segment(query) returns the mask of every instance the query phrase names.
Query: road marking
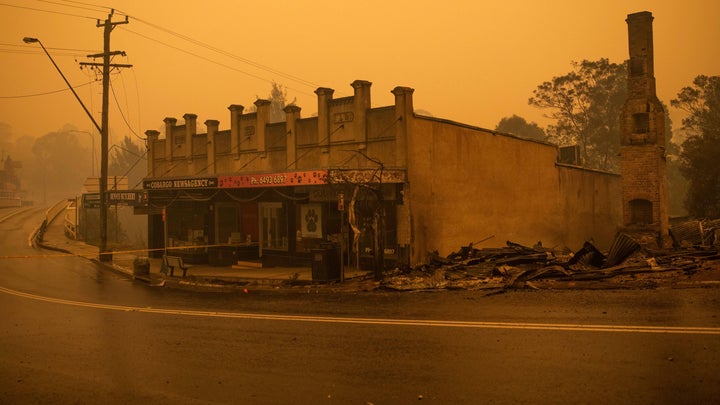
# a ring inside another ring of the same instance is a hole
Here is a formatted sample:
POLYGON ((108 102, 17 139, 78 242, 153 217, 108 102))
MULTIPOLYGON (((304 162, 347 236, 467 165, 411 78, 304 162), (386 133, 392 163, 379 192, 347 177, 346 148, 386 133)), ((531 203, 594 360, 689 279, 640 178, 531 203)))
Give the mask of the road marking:
POLYGON ((661 326, 569 324, 506 322, 459 321, 368 318, 338 317, 332 317, 301 315, 280 315, 253 313, 222 312, 156 308, 92 303, 47 297, 37 295, 0 287, 0 292, 7 294, 34 300, 72 306, 127 312, 224 318, 283 321, 380 325, 465 328, 478 329, 516 329, 562 331, 620 332, 627 333, 699 334, 720 335, 720 327, 683 327, 661 326))
POLYGON ((1 218, 0 219, 0 223, 1 223, 12 217, 16 215, 18 215, 33 208, 34 207, 25 207, 27 208, 22 208, 16 209, 11 212, 7 215, 1 218))

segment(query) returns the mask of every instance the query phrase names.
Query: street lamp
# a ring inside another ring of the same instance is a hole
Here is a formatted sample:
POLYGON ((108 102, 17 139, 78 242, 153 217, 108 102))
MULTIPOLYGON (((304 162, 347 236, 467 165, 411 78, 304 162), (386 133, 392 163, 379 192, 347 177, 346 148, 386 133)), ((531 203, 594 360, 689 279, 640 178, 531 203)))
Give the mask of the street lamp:
MULTIPOLYGON (((26 44, 38 43, 48 57, 71 91, 101 135, 101 159, 100 182, 99 192, 100 194, 100 234, 99 261, 112 261, 112 255, 107 255, 107 202, 106 198, 107 182, 107 140, 108 132, 102 129, 107 127, 107 97, 108 93, 107 88, 109 76, 109 67, 106 61, 103 76, 103 128, 98 124, 90 112, 84 104, 74 89, 39 39, 30 37, 24 37, 23 40, 26 44)), ((106 34, 106 49, 109 42, 109 38, 106 34)))
POLYGON ((28 44, 34 43, 38 43, 46 54, 73 94, 95 126, 102 135, 102 130, 100 126, 86 107, 72 86, 66 78, 47 50, 39 39, 30 37, 24 37, 22 41, 28 44))

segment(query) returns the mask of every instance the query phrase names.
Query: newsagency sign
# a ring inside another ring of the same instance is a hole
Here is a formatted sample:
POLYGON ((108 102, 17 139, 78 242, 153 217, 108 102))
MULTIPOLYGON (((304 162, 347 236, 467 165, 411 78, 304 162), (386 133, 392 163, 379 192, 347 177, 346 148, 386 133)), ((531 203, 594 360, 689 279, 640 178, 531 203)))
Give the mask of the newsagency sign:
POLYGON ((217 188, 218 184, 218 180, 217 177, 210 177, 206 178, 193 178, 171 179, 149 180, 143 181, 143 188, 150 190, 162 190, 185 189, 200 189, 217 188))

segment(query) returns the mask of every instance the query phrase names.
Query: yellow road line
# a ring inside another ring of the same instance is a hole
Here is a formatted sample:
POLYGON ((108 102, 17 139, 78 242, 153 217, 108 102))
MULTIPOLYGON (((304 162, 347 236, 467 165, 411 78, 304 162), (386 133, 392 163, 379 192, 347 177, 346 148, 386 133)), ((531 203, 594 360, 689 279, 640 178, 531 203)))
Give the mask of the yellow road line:
POLYGON ((0 287, 0 292, 7 294, 34 300, 73 306, 98 309, 156 314, 245 319, 305 322, 403 326, 446 327, 480 329, 512 329, 566 331, 614 332, 635 333, 692 334, 720 335, 720 327, 682 327, 660 326, 618 325, 598 325, 504 322, 457 321, 367 318, 335 317, 312 316, 306 315, 283 315, 187 310, 101 304, 46 297, 0 287))
MULTIPOLYGON (((146 255, 150 252, 156 252, 163 251, 174 252, 192 249, 202 249, 216 247, 223 247, 228 245, 218 244, 213 244, 209 245, 178 246, 163 248, 144 249, 122 250, 115 250, 111 252, 114 254, 135 254, 146 255)), ((98 255, 98 251, 94 253, 62 253, 50 254, 34 255, 0 256, 0 260, 5 259, 32 258, 66 257, 73 257, 77 256, 88 257, 93 257, 98 255)))

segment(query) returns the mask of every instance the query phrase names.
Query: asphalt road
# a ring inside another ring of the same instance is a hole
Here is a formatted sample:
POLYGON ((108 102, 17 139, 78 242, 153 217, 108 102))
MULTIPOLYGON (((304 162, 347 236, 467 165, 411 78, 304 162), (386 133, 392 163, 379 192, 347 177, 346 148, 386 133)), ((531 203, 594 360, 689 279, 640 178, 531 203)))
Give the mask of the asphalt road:
POLYGON ((335 293, 297 289, 214 293, 177 290, 133 282, 86 259, 63 256, 27 247, 27 236, 43 213, 33 209, 0 222, 0 403, 314 403, 363 404, 442 403, 715 403, 720 394, 720 289, 605 291, 516 291, 488 296, 481 292, 402 293, 386 292, 335 293))

